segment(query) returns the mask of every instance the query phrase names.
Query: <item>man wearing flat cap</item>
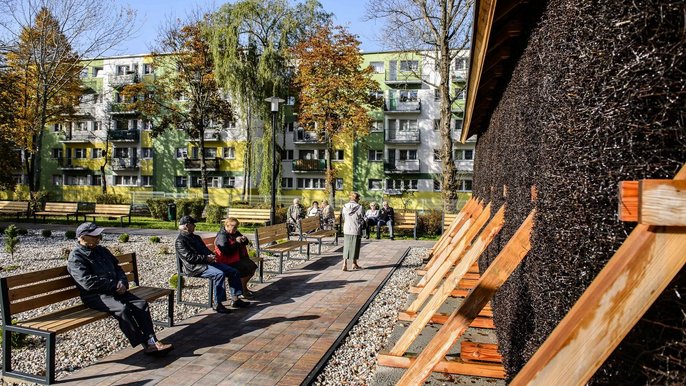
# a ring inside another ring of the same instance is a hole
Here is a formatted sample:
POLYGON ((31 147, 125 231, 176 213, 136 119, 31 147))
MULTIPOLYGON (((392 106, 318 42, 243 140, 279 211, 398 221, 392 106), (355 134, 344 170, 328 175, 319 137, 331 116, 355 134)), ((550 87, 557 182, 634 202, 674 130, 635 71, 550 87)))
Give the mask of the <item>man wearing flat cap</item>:
POLYGON ((173 345, 164 343, 156 339, 148 303, 128 291, 129 281, 114 255, 107 249, 99 245, 103 228, 97 227, 93 222, 87 222, 80 225, 76 231, 78 242, 77 248, 71 251, 68 261, 68 271, 75 281, 80 291, 80 295, 84 304, 90 308, 108 313, 118 320, 120 328, 127 338, 132 346, 143 345, 145 354, 156 355, 163 355, 173 349, 173 345))
POLYGON ((227 300, 227 293, 225 283, 225 277, 229 282, 231 300, 229 305, 236 307, 246 307, 250 304, 237 297, 243 294, 242 284, 238 270, 228 265, 216 262, 214 252, 209 250, 199 235, 194 234, 196 220, 190 216, 183 216, 179 222, 179 234, 175 242, 176 254, 181 263, 183 272, 190 276, 210 278, 214 287, 215 309, 218 313, 228 313, 229 309, 224 304, 227 300))

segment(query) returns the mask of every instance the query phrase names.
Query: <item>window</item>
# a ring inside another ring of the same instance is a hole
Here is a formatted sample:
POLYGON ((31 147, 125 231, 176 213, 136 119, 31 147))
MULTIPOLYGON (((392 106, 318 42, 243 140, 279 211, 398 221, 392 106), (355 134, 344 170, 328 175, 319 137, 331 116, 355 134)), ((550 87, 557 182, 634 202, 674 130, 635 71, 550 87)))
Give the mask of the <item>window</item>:
POLYGON ((81 176, 65 176, 64 183, 64 185, 71 186, 85 186, 89 185, 89 176, 85 175, 81 176))
POLYGON ((457 58, 455 59, 454 68, 456 70, 466 70, 467 68, 467 58, 457 58))
POLYGON ((418 66, 418 61, 416 60, 402 60, 404 61, 400 61, 400 71, 402 72, 406 72, 417 71, 419 67, 418 66))
POLYGON ((460 119, 456 119, 454 122, 454 130, 458 131, 461 130, 462 130, 463 122, 464 121, 460 119))
MULTIPOLYGON (((212 158, 216 158, 217 154, 217 148, 212 147, 210 148, 204 148, 204 155, 205 159, 212 158)), ((199 159, 199 148, 193 146, 192 151, 192 158, 195 159, 199 159)))
POLYGON ((81 71, 80 74, 80 78, 87 78, 89 75, 89 71, 88 67, 84 67, 81 71))
POLYGON ((188 148, 182 147, 176 149, 176 158, 180 159, 181 158, 188 158, 187 149, 188 148))
POLYGON ((223 155, 225 159, 235 159, 235 148, 233 147, 224 147, 223 150, 223 155))
POLYGON ((291 106, 295 105, 295 96, 288 96, 286 101, 286 105, 290 105, 291 106))
POLYGON ((392 190, 406 190, 408 191, 417 190, 418 180, 416 179, 405 180, 393 179, 389 179, 387 182, 387 189, 392 190))
POLYGON ((93 131, 97 131, 101 130, 102 126, 102 123, 99 121, 93 121, 93 131))
POLYGON ((74 148, 73 151, 73 158, 76 159, 85 159, 86 157, 86 149, 84 148, 74 148))
POLYGON ((315 150, 300 150, 299 153, 299 159, 311 160, 316 159, 325 159, 325 151, 322 149, 317 149, 315 150))
POLYGON ((98 77, 100 72, 103 71, 103 67, 93 67, 92 70, 92 77, 98 77))
POLYGON ((368 179, 368 190, 381 190, 383 189, 382 180, 380 179, 368 179))
POLYGON ((187 187, 188 183, 188 180, 186 176, 176 176, 175 181, 175 186, 179 188, 183 188, 187 187))
POLYGON ((338 190, 342 190, 344 189, 344 185, 343 180, 342 178, 336 178, 335 183, 335 189, 338 190))
POLYGON ((127 65, 119 65, 117 66, 116 67, 116 75, 121 76, 119 75, 124 75, 130 72, 130 67, 127 65))
POLYGON ((63 131, 63 125, 59 123, 57 123, 53 125, 53 132, 58 132, 63 131))
POLYGON ((464 89, 460 89, 455 91, 455 95, 456 99, 460 100, 464 100, 465 98, 465 91, 464 89))
POLYGON ((144 120, 143 123, 143 130, 151 130, 153 129, 153 125, 152 121, 148 120, 144 120))
POLYGON ((371 161, 383 161, 383 150, 369 150, 368 155, 368 160, 371 161))
POLYGON ((153 182, 152 176, 142 176, 141 178, 141 182, 142 186, 152 186, 153 182))
POLYGON ((282 161, 294 160, 294 150, 284 150, 282 153, 282 161))
POLYGON ((92 150, 91 148, 91 157, 92 159, 96 159, 103 158, 104 154, 104 149, 97 148, 93 148, 92 150))
POLYGON ((202 187, 202 178, 199 176, 191 176, 190 182, 190 186, 193 188, 197 188, 202 187))
POLYGON ((153 73, 153 69, 152 64, 144 64, 143 67, 143 73, 146 74, 151 74, 153 73))
POLYGON ((63 149, 59 148, 53 148, 52 151, 52 158, 54 159, 58 159, 63 157, 63 149))
POLYGON ((138 184, 138 176, 125 176, 117 175, 119 176, 115 176, 115 181, 114 185, 121 186, 137 186, 138 184))
POLYGON ((129 158, 129 148, 115 148, 114 151, 114 158, 129 158))
POLYGON ((399 160, 403 161, 412 160, 416 160, 417 158, 417 150, 415 149, 402 149, 400 150, 399 151, 399 160))
POLYGON ((417 120, 401 120, 399 121, 400 127, 400 131, 417 131, 418 129, 418 124, 417 120))
POLYGON ((440 119, 434 119, 433 122, 433 129, 434 131, 438 131, 440 128, 440 119))
POLYGON ((434 179, 433 182, 433 190, 436 191, 441 191, 441 181, 437 179, 434 179))
POLYGON ((383 131, 384 125, 383 121, 373 121, 371 126, 370 131, 375 132, 379 132, 383 131))
POLYGON ((141 148, 141 158, 144 159, 152 159, 153 157, 153 149, 151 148, 141 148))
POLYGON ((377 90, 375 91, 371 91, 370 93, 370 97, 377 100, 382 100, 384 97, 384 92, 381 90, 377 90))
POLYGON ((221 177, 217 176, 210 176, 212 177, 208 177, 208 187, 217 188, 221 187, 221 177))
POLYGON ((439 161, 441 160, 440 153, 441 150, 439 149, 433 149, 433 160, 435 161, 439 161))
POLYGON ((474 158, 474 150, 472 149, 456 149, 454 153, 454 158, 457 160, 473 160, 474 158))
POLYGON ((293 187, 293 178, 282 178, 281 181, 281 187, 285 189, 292 189, 293 187))
POLYGON ((91 178, 91 185, 94 186, 100 186, 102 183, 102 175, 92 175, 91 178))
POLYGON ((465 179, 459 183, 458 188, 459 191, 472 191, 472 180, 470 179, 465 179))
POLYGON ((235 182, 235 177, 223 177, 223 187, 226 188, 234 188, 235 186, 236 180, 235 182))
POLYGON ((287 130, 288 132, 292 132, 294 131, 295 123, 293 122, 288 122, 286 128, 287 126, 287 130))
POLYGON ((52 184, 55 186, 61 186, 63 183, 62 175, 52 175, 52 184))
POLYGON ((325 179, 321 178, 297 178, 297 189, 325 189, 325 179))
POLYGON ((374 73, 384 73, 385 71, 384 66, 384 62, 382 61, 374 61, 369 63, 371 64, 369 65, 373 70, 374 73))
POLYGON ((399 94, 399 101, 402 102, 417 102, 418 100, 418 94, 417 90, 401 90, 399 94))
POLYGON ((439 89, 434 89, 434 101, 438 101, 440 100, 441 94, 439 89))
POLYGON ((335 161, 343 161, 344 159, 344 150, 340 150, 334 150, 334 152, 332 156, 332 160, 335 161))

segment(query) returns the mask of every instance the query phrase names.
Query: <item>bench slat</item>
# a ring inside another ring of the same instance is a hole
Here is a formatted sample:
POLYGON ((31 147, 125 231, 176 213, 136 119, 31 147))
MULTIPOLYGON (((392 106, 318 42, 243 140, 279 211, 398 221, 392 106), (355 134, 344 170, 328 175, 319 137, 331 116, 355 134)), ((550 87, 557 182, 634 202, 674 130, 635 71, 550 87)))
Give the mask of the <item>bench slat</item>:
POLYGON ((12 315, 38 308, 74 298, 79 296, 79 291, 75 286, 71 289, 52 293, 48 295, 36 297, 32 299, 10 304, 10 312, 12 315))
POLYGON ((289 241, 275 245, 263 248, 262 249, 266 251, 270 251, 283 252, 293 250, 299 248, 299 247, 308 245, 309 243, 305 241, 298 241, 293 240, 289 241))
POLYGON ((18 275, 10 276, 6 278, 8 287, 10 290, 16 287, 33 283, 39 282, 45 280, 45 278, 49 278, 65 276, 69 276, 66 265, 59 267, 51 268, 39 271, 30 272, 18 275))

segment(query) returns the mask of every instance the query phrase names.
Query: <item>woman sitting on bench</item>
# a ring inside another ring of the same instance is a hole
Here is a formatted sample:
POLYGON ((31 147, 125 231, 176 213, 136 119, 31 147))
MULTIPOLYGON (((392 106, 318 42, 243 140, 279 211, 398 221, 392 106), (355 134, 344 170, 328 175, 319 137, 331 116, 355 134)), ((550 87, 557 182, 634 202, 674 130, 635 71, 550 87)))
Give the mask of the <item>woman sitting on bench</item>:
POLYGON ((249 242, 248 238, 242 235, 238 230, 239 220, 233 217, 228 217, 225 221, 223 226, 217 234, 215 240, 215 248, 216 262, 226 264, 238 270, 243 289, 243 296, 249 296, 253 293, 247 289, 247 285, 249 281, 254 275, 258 267, 256 263, 250 259, 247 248, 249 242))

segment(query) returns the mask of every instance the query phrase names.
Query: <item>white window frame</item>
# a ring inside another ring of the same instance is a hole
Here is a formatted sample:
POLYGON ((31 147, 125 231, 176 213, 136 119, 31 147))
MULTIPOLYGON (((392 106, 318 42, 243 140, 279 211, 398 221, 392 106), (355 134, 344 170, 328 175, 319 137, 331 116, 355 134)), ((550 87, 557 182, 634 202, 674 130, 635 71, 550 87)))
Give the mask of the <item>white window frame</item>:
POLYGON ((373 191, 379 191, 383 190, 383 180, 381 179, 368 179, 368 190, 373 191), (377 184, 378 182, 378 186, 376 186, 377 184))
POLYGON ((141 186, 145 186, 148 187, 153 185, 153 176, 141 176, 141 186))
POLYGON ((368 152, 368 161, 373 162, 382 162, 384 159, 384 151, 382 150, 370 149, 368 152))
POLYGON ((281 182, 281 187, 284 189, 293 189, 293 178, 291 177, 282 177, 281 182))
POLYGON ((383 61, 372 61, 368 64, 372 69, 374 74, 384 74, 385 72, 385 62, 383 61))
POLYGON ((188 186, 188 176, 176 176, 175 179, 175 187, 180 188, 187 188, 188 186))
POLYGON ((179 159, 183 159, 188 158, 188 148, 186 147, 178 147, 180 148, 176 148, 176 158, 179 159))
POLYGON ((224 176, 222 179, 222 187, 225 188, 235 188, 236 184, 236 178, 232 176, 224 176))
POLYGON ((401 60, 399 63, 399 72, 417 72, 419 69, 419 61, 417 60, 401 60))
POLYGON ((235 147, 224 147, 223 150, 223 158, 226 159, 235 159, 235 147))

